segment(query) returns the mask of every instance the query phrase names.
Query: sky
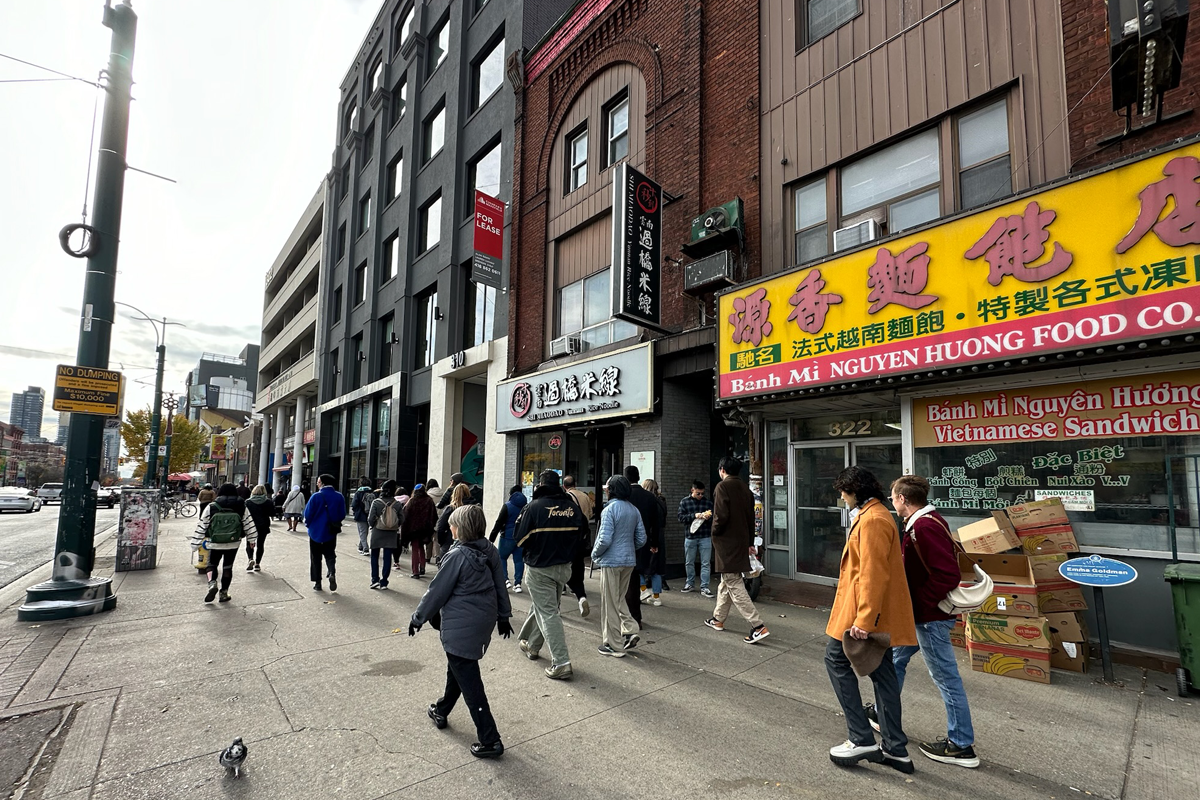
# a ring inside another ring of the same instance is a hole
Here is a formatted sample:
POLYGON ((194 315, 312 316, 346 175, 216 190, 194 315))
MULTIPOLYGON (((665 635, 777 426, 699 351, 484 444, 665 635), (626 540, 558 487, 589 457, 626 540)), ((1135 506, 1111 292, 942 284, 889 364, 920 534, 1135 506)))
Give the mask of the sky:
MULTIPOLYGON (((247 343, 259 343, 265 275, 332 164, 340 86, 383 1, 379 0, 129 0, 138 16, 127 164, 178 181, 171 183, 135 172, 126 173, 115 299, 184 326, 167 326, 164 391, 183 392, 185 378, 204 351, 237 357, 247 343)), ((55 438, 57 415, 50 407, 56 365, 75 363, 86 261, 65 255, 56 236, 64 225, 82 220, 90 152, 98 148, 103 96, 96 108, 97 89, 80 81, 18 82, 57 76, 9 59, 15 58, 94 82, 107 63, 112 32, 101 24, 104 0, 0 1, 0 56, 0 101, 0 304, 0 420, 9 420, 12 393, 40 385, 47 394, 42 436, 55 438), (96 109, 96 141, 89 146, 96 109)), ((118 305, 109 365, 126 375, 125 411, 149 407, 153 396, 156 332, 138 313, 118 305)))

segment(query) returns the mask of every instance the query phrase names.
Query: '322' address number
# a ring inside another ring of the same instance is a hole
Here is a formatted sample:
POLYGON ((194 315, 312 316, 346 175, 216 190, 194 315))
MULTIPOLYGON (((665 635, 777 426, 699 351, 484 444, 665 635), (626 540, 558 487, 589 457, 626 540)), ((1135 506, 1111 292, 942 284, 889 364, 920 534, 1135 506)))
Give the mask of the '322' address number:
POLYGON ((872 431, 872 420, 868 419, 853 420, 829 423, 828 434, 831 437, 841 437, 870 435, 872 431))

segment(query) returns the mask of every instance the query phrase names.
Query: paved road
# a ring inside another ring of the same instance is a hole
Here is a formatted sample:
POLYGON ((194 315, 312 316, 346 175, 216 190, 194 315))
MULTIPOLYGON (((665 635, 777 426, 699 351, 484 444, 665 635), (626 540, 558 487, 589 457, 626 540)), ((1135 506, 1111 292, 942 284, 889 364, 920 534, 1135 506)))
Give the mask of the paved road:
MULTIPOLYGON (((44 505, 41 511, 29 514, 9 512, 0 513, 0 588, 12 583, 39 566, 51 560, 53 556, 61 505, 44 505)), ((118 508, 110 509, 101 507, 97 512, 97 531, 102 530, 117 522, 118 508)))

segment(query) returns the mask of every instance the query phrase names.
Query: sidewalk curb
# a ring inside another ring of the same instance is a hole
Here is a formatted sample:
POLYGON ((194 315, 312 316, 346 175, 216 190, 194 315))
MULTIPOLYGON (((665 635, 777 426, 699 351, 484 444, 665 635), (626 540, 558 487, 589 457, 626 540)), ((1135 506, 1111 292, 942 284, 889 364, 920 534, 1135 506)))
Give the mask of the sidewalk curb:
MULTIPOLYGON (((53 558, 44 563, 0 589, 0 611, 6 611, 18 602, 23 601, 27 587, 47 581, 51 578, 53 558)), ((94 535, 94 547, 98 551, 116 537, 118 524, 114 522, 94 535)))

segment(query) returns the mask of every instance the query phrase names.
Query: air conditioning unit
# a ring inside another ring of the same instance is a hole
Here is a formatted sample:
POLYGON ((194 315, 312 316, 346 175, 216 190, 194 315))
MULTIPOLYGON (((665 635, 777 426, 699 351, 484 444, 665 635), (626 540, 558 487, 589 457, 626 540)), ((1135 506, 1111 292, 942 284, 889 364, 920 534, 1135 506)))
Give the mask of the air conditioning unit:
POLYGON ((724 250, 684 265, 683 291, 693 294, 701 294, 735 284, 735 264, 728 250, 724 250))
POLYGON ((724 233, 731 230, 742 231, 743 227, 743 219, 742 202, 739 197, 731 201, 710 209, 693 219, 691 229, 691 236, 689 244, 694 244, 712 236, 724 233))
POLYGON ((583 352, 587 346, 585 342, 578 336, 562 336, 551 341, 550 346, 550 353, 551 357, 555 357, 574 354, 583 352))
POLYGON ((880 238, 880 225, 873 219, 868 219, 857 224, 836 230, 834 234, 834 251, 837 252, 855 247, 880 238))

